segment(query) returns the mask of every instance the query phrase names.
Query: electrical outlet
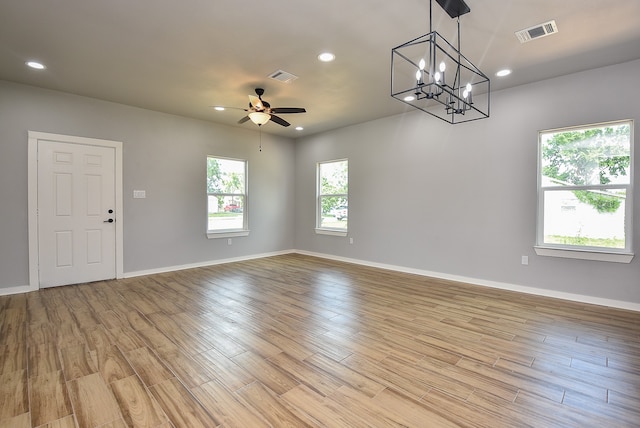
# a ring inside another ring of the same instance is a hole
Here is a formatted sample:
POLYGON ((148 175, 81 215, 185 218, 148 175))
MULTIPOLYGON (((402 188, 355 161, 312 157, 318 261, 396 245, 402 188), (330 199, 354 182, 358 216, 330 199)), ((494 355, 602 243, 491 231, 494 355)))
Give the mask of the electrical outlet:
POLYGON ((146 198, 146 191, 144 190, 133 190, 133 198, 146 198))
POLYGON ((349 239, 349 244, 353 244, 354 242, 354 240, 351 236, 349 239))
POLYGON ((232 245, 232 238, 228 238, 228 245, 232 245))
POLYGON ((528 256, 524 256, 524 254, 521 258, 521 261, 522 265, 528 265, 529 261, 529 260, 528 256))

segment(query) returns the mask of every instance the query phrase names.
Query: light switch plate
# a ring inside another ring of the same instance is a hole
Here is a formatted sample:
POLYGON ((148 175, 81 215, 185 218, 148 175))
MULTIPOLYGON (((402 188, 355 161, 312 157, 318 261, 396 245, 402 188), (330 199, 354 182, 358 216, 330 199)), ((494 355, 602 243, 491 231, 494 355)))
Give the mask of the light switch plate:
POLYGON ((146 198, 146 191, 144 190, 133 190, 133 198, 146 198))

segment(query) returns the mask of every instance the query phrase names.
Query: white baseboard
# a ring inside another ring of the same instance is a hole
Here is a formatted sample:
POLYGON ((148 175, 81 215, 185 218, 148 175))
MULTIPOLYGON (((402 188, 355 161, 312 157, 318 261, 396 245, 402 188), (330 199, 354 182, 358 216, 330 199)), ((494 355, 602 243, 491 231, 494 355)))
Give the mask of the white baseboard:
POLYGON ((213 266, 216 265, 249 260, 262 258, 292 253, 296 251, 290 250, 284 250, 286 251, 281 251, 251 255, 239 257, 207 261, 183 265, 179 265, 131 272, 125 272, 123 277, 128 278, 176 271, 201 267, 213 266))
POLYGON ((25 293, 33 291, 37 291, 37 288, 32 288, 32 287, 28 285, 23 285, 25 286, 19 286, 4 288, 0 288, 0 296, 16 294, 25 293))
MULTIPOLYGON (((367 266, 372 267, 459 282, 534 295, 554 298, 583 303, 610 307, 640 312, 640 303, 636 303, 585 295, 575 294, 540 288, 486 280, 475 278, 399 266, 372 262, 320 253, 294 249, 232 258, 207 261, 183 265, 179 265, 124 273, 123 277, 128 278, 209 266, 294 253, 367 266)), ((38 290, 26 285, 0 289, 0 296, 23 293, 38 290)))
POLYGON ((534 295, 554 298, 576 302, 603 306, 640 312, 640 303, 636 303, 598 297, 569 293, 546 289, 485 280, 481 279, 423 270, 394 265, 383 264, 356 259, 352 259, 320 253, 311 252, 299 250, 294 250, 295 253, 339 261, 406 273, 465 283, 499 289, 534 295))

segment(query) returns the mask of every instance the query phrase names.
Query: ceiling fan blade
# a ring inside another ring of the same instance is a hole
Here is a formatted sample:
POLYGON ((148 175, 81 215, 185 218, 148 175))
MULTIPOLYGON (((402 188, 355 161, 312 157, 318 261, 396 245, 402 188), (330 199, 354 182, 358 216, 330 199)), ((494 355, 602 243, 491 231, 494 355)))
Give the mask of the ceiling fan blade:
POLYGON ((249 116, 246 116, 242 118, 236 123, 241 124, 246 122, 250 119, 249 116))
POLYGON ((259 111, 264 109, 263 103, 262 102, 260 98, 252 95, 249 95, 250 104, 257 110, 259 111))
POLYGON ((271 115, 271 121, 272 121, 282 126, 286 127, 290 126, 290 123, 279 117, 272 114, 271 115))
POLYGON ((297 113, 306 113, 306 112, 305 108, 298 108, 284 107, 280 107, 278 108, 273 108, 271 111, 274 113, 282 114, 297 113))
POLYGON ((236 110, 249 111, 247 108, 233 107, 224 106, 218 105, 211 105, 208 107, 223 111, 226 110, 236 110))

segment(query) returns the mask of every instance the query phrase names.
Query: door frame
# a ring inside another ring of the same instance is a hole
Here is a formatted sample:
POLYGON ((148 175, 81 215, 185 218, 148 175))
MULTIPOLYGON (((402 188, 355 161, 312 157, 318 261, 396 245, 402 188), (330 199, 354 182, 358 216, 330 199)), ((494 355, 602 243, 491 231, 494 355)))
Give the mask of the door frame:
POLYGON ((115 211, 117 215, 115 225, 115 256, 116 278, 123 278, 123 232, 124 228, 123 199, 122 142, 83 137, 71 136, 34 131, 28 131, 28 219, 29 263, 29 291, 34 291, 40 288, 38 249, 39 243, 38 230, 38 140, 58 141, 57 142, 92 146, 107 147, 115 149, 115 211))

